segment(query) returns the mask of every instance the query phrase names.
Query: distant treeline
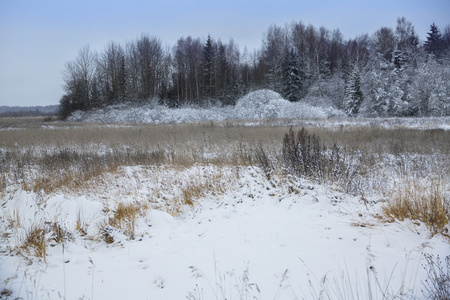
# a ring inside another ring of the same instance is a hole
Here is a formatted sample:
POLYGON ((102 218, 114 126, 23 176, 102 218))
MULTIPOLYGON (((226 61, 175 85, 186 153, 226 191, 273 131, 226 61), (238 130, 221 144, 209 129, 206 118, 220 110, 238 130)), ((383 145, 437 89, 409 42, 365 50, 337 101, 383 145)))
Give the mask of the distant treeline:
POLYGON ((264 88, 274 90, 290 101, 307 101, 311 104, 331 106, 344 111, 350 116, 450 116, 450 25, 442 31, 435 24, 431 25, 425 41, 420 41, 412 24, 404 18, 398 18, 396 28, 382 27, 371 35, 367 34, 346 40, 338 29, 332 30, 296 22, 281 27, 273 24, 265 33, 261 48, 250 53, 245 48, 242 52, 233 40, 226 42, 208 37, 204 40, 190 36, 180 38, 173 47, 163 47, 160 39, 146 35, 124 45, 114 42, 109 42, 102 53, 93 52, 88 45, 82 48, 75 59, 67 63, 63 72, 66 94, 61 98, 59 114, 64 119, 76 110, 88 110, 123 103, 143 103, 153 98, 170 107, 211 104, 234 105, 238 98, 251 91, 264 88))
POLYGON ((0 117, 26 117, 49 116, 58 116, 59 106, 57 105, 52 105, 50 106, 42 106, 24 107, 12 106, 14 107, 6 106, 0 106, 0 117))

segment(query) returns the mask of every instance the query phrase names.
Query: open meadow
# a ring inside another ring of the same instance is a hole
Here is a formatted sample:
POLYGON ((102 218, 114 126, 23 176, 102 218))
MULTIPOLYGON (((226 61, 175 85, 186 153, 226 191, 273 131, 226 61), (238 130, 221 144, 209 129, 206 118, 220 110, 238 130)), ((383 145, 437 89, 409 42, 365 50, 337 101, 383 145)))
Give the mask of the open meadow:
POLYGON ((0 123, 0 299, 421 299, 450 295, 450 240, 448 220, 450 216, 450 118, 408 119, 360 119, 336 118, 312 120, 281 119, 252 121, 237 120, 181 124, 114 124, 58 121, 35 118, 1 118, 0 123))

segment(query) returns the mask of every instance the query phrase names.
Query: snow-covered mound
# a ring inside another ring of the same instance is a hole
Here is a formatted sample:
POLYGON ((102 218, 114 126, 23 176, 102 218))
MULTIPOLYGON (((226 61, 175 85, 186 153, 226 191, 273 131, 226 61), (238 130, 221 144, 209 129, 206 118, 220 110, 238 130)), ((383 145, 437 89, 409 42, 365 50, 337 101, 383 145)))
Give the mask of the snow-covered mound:
POLYGON ((250 93, 238 100, 235 109, 236 115, 240 116, 243 119, 257 119, 276 118, 279 116, 282 109, 284 107, 288 104, 288 101, 284 100, 281 95, 271 90, 263 89, 250 93))
POLYGON ((171 108, 161 105, 153 103, 138 106, 134 105, 118 105, 86 112, 76 111, 68 120, 73 121, 103 122, 120 123, 138 123, 149 124, 153 123, 157 124, 162 123, 182 123, 244 119, 259 120, 281 118, 300 119, 324 119, 334 116, 345 116, 341 111, 331 108, 323 108, 311 106, 303 103, 292 103, 282 98, 280 94, 270 90, 259 90, 250 93, 238 100, 235 107, 217 107, 203 108, 193 107, 171 108))
POLYGON ((238 101, 235 107, 235 116, 239 119, 265 119, 286 118, 290 118, 294 119, 298 118, 305 119, 325 119, 331 116, 345 116, 342 112, 332 108, 324 109, 325 108, 316 107, 300 102, 294 103, 285 99, 279 94, 271 90, 264 89, 250 93, 238 100, 238 101))

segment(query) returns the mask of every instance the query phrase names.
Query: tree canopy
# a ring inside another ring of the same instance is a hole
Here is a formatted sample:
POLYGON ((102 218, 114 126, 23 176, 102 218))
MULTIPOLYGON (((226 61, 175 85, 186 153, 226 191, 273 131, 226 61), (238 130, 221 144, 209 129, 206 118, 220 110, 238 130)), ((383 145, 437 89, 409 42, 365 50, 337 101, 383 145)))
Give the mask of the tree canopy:
POLYGON ((123 103, 141 103, 156 99, 161 103, 171 107, 186 105, 207 105, 211 104, 234 105, 238 98, 251 91, 264 88, 274 90, 290 101, 304 101, 314 105, 326 105, 343 110, 351 116, 450 116, 450 25, 441 31, 436 24, 432 24, 425 40, 421 43, 412 23, 404 18, 398 18, 396 28, 382 27, 371 35, 367 34, 346 40, 338 29, 332 30, 296 22, 283 26, 271 25, 264 35, 261 48, 250 53, 245 49, 243 53, 233 40, 224 42, 209 35, 205 40, 189 36, 179 38, 174 47, 163 47, 160 38, 144 35, 124 45, 114 42, 108 43, 100 54, 86 46, 81 48, 76 59, 67 63, 63 72, 66 93, 62 97, 60 103, 60 116, 64 118, 77 110, 88 110, 123 103))

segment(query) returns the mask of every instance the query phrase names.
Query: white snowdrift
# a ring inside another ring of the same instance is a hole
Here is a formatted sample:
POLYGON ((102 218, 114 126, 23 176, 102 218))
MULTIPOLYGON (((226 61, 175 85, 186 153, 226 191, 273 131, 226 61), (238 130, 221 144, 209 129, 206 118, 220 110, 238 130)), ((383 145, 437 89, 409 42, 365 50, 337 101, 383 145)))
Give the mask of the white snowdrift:
POLYGON ((323 108, 311 106, 303 103, 292 103, 282 98, 280 94, 270 90, 260 90, 252 92, 238 100, 235 107, 221 107, 199 108, 192 107, 172 108, 152 103, 139 106, 133 105, 120 105, 108 107, 104 109, 98 109, 86 112, 77 111, 68 119, 72 121, 103 122, 116 123, 140 123, 144 124, 159 123, 182 123, 244 119, 253 120, 258 120, 282 118, 297 119, 324 119, 335 116, 344 116, 343 112, 332 108, 323 108))
MULTIPOLYGON (((169 168, 126 167, 119 173, 106 175, 83 193, 65 193, 50 195, 45 205, 38 206, 39 195, 18 190, 0 209, 4 216, 20 210, 20 220, 25 228, 37 220, 63 223, 74 235, 64 248, 59 244, 48 247, 47 264, 31 261, 19 256, 2 255, 0 278, 6 289, 13 291, 13 296, 28 299, 253 299, 318 299, 319 293, 326 299, 345 299, 345 295, 353 295, 352 299, 380 299, 387 295, 407 294, 422 299, 421 284, 426 277, 426 272, 422 267, 424 253, 448 255, 449 243, 440 236, 430 237, 426 227, 408 222, 385 224, 374 216, 380 209, 381 204, 376 203, 366 206, 361 200, 303 180, 277 180, 269 182, 258 168, 240 168, 238 172, 230 168, 217 169, 213 166, 195 166, 181 171, 169 168), (177 197, 179 185, 172 185, 171 181, 187 184, 195 177, 210 176, 218 172, 226 178, 234 174, 234 180, 224 180, 226 195, 207 195, 198 201, 194 208, 185 210, 180 216, 174 217, 163 210, 164 202, 177 197), (156 205, 145 216, 136 220, 136 238, 132 241, 117 229, 110 233, 116 241, 108 246, 98 233, 98 227, 107 221, 106 207, 113 211, 118 201, 156 205), (78 211, 81 215, 81 220, 87 224, 87 236, 80 236, 74 229, 78 211), (325 285, 321 280, 326 276, 325 285)), ((2 231, 7 235, 11 230, 6 221, 0 223, 2 231)), ((4 252, 14 240, 7 240, 1 247, 4 252)))

